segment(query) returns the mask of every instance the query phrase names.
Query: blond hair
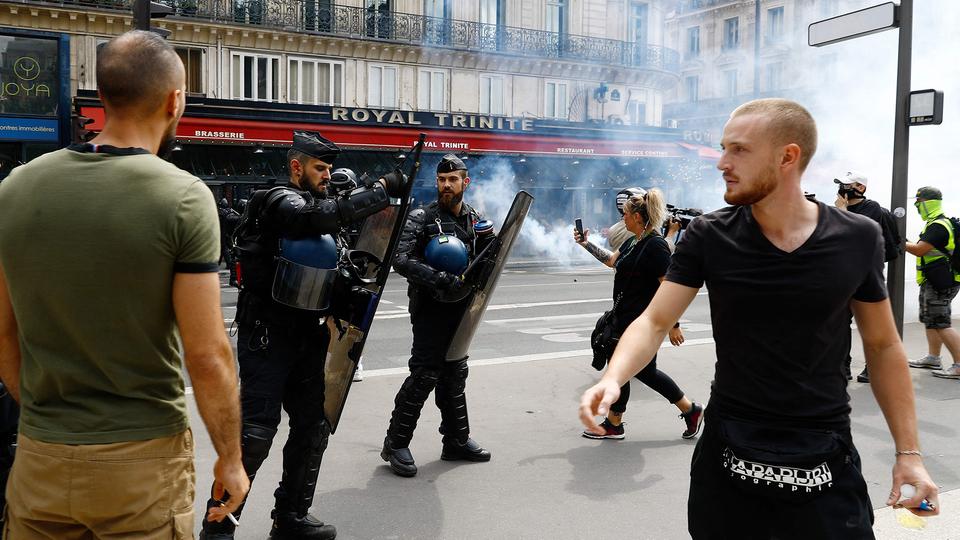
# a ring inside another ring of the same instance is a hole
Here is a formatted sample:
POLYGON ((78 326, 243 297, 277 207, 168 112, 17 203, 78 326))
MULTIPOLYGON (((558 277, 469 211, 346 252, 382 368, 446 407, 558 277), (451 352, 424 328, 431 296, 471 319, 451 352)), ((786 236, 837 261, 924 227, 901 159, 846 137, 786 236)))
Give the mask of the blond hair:
POLYGON ((797 144, 801 151, 799 162, 800 172, 804 171, 817 150, 817 132, 816 123, 809 111, 798 103, 790 100, 779 98, 765 98, 750 101, 741 105, 730 114, 731 119, 742 116, 754 114, 764 117, 768 120, 766 130, 772 141, 777 145, 797 144))
POLYGON ((624 210, 633 213, 640 213, 641 207, 645 207, 647 216, 646 223, 648 229, 660 230, 667 214, 665 199, 661 190, 654 188, 647 191, 645 195, 635 195, 628 199, 624 205, 624 210))

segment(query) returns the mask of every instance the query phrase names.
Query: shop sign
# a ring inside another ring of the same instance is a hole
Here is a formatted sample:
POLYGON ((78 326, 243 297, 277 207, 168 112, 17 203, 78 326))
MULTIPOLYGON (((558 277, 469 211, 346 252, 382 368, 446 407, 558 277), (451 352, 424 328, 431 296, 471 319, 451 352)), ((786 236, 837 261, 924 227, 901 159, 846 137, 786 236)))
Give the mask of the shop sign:
POLYGON ((59 97, 58 92, 58 42, 54 39, 50 39, 4 35, 0 35, 0 114, 24 114, 46 116, 53 116, 57 114, 59 97))
POLYGON ((58 121, 54 119, 20 118, 7 117, 0 117, 0 140, 57 142, 59 137, 58 126, 58 121))

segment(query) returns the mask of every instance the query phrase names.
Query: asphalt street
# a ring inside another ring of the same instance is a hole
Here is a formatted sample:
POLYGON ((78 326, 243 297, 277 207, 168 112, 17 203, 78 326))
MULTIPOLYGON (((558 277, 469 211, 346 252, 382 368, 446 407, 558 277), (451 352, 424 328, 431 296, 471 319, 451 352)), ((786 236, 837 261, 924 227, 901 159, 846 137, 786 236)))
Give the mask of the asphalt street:
MULTIPOLYGON (((471 372, 467 390, 473 437, 493 452, 491 463, 461 464, 440 461, 439 413, 428 401, 411 447, 421 472, 412 480, 394 476, 379 455, 395 392, 404 378, 411 340, 404 279, 392 275, 364 352, 364 380, 353 385, 340 427, 330 440, 319 479, 312 513, 337 526, 342 539, 631 538, 664 540, 686 538, 689 461, 695 442, 681 439, 682 423, 675 408, 637 382, 625 418, 626 440, 598 441, 582 438, 576 410, 581 392, 599 377, 590 366, 588 338, 597 317, 611 305, 612 272, 598 265, 571 268, 515 267, 504 275, 471 348, 471 372)), ((928 519, 924 531, 906 530, 890 509, 881 510, 890 487, 893 445, 868 384, 850 384, 853 430, 877 516, 877 538, 960 538, 960 518, 950 511, 960 505, 960 455, 955 418, 960 414, 960 382, 933 378, 926 370, 911 370, 916 393, 921 441, 929 471, 942 488, 944 517, 928 519)), ((663 346, 658 364, 694 400, 706 400, 715 358, 706 292, 702 290, 682 319, 687 342, 681 347, 663 346)), ((280 477, 280 450, 287 431, 282 425, 272 452, 257 476, 236 538, 264 539, 269 531, 272 494, 280 477)), ((191 399, 191 418, 197 441, 197 526, 198 530, 215 455, 191 399)), ((920 324, 906 324, 905 341, 909 356, 922 356, 926 348, 920 324)), ((225 327, 229 327, 235 311, 236 290, 223 288, 225 327)), ((915 289, 908 288, 906 321, 916 321, 915 289)), ((855 339, 854 366, 858 371, 864 359, 855 339)), ((751 520, 751 509, 744 508, 742 520, 751 520)))

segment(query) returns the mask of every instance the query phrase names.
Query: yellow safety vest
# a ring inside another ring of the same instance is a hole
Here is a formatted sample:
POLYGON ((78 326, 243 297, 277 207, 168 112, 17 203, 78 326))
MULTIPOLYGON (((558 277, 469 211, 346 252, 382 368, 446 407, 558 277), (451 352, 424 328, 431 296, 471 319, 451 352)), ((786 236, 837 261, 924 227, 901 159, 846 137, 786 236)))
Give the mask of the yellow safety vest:
MULTIPOLYGON (((949 258, 949 255, 940 251, 935 247, 924 256, 916 258, 916 278, 918 284, 922 284, 927 280, 923 274, 922 269, 933 262, 945 258, 949 258)), ((945 227, 948 233, 948 242, 946 246, 947 253, 952 253, 955 248, 955 241, 953 227, 949 219, 942 214, 935 219, 926 222, 921 233, 921 237, 931 223, 938 223, 945 227)), ((954 281, 960 282, 960 274, 954 273, 954 281)))

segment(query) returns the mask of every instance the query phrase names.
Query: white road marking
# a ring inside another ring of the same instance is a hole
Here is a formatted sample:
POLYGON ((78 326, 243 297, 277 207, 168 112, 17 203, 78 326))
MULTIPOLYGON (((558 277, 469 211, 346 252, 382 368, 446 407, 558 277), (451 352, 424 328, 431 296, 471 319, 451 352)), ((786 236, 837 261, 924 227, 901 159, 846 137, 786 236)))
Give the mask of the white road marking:
MULTIPOLYGON (((510 364, 537 361, 592 356, 592 349, 579 349, 573 350, 499 357, 467 361, 470 367, 510 364)), ((392 375, 406 375, 410 370, 406 367, 396 367, 398 368, 364 369, 364 379, 392 375)), ((680 347, 686 347, 713 344, 714 340, 710 338, 701 338, 699 339, 688 339, 680 347)), ((664 341, 661 345, 661 349, 673 347, 668 341, 664 341)), ((192 387, 186 387, 186 394, 191 395, 193 391, 192 387)))
MULTIPOLYGON (((550 306, 605 302, 611 302, 611 299, 604 297, 605 298, 556 301, 521 303, 507 304, 489 305, 486 309, 487 312, 507 309, 515 309, 550 306)), ((374 317, 377 319, 390 319, 406 317, 407 313, 386 313, 382 315, 378 314, 374 317)))

